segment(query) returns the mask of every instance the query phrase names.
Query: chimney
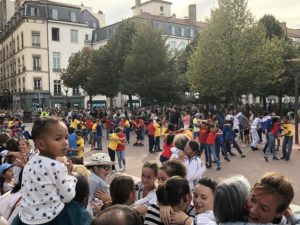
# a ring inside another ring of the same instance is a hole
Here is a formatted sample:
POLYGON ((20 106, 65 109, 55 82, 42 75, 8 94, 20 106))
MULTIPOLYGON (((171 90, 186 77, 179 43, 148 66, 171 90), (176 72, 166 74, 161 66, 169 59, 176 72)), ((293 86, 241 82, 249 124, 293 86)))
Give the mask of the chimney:
POLYGON ((141 0, 135 0, 135 6, 139 6, 141 4, 141 0))
POLYGON ((196 4, 193 4, 189 5, 189 19, 194 22, 198 21, 197 20, 196 9, 196 4))

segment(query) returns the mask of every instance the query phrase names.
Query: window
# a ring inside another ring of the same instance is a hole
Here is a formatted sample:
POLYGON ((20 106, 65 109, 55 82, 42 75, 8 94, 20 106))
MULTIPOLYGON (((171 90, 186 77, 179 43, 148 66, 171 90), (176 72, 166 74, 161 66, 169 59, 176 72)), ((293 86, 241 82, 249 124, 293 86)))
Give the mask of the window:
POLYGON ((184 28, 180 28, 181 36, 184 36, 184 28))
POLYGON ((19 36, 17 36, 17 50, 18 52, 20 48, 19 47, 19 36))
POLYGON ((51 12, 52 19, 58 19, 58 13, 56 9, 52 9, 51 12))
POLYGON ((59 52, 53 52, 53 71, 55 72, 59 72, 61 69, 61 53, 59 52))
POLYGON ((73 88, 72 96, 73 94, 73 96, 76 95, 80 95, 79 88, 80 87, 75 87, 77 88, 73 88))
POLYGON ((75 12, 71 12, 70 17, 71 17, 71 21, 74 22, 76 22, 76 13, 75 12))
POLYGON ((175 35, 175 27, 173 26, 171 26, 171 34, 174 35, 175 35))
POLYGON ((78 43, 78 30, 75 30, 71 29, 71 43, 78 43))
POLYGON ((61 89, 61 80, 54 80, 54 95, 61 95, 62 94, 61 89))
POLYGON ((177 45, 175 41, 171 41, 170 44, 170 49, 172 50, 176 50, 176 45, 177 45))
POLYGON ((194 30, 192 29, 190 29, 190 37, 192 37, 193 39, 194 35, 194 30))
POLYGON ((92 23, 93 28, 97 28, 97 23, 95 22, 92 23))
POLYGON ((87 34, 85 34, 85 40, 89 40, 89 35, 87 34))
POLYGON ((34 7, 32 7, 30 13, 30 15, 34 17, 38 17, 39 15, 39 9, 34 7))
POLYGON ((21 33, 21 49, 23 49, 24 45, 24 36, 22 31, 21 33))
POLYGON ((33 83, 34 81, 34 90, 41 90, 42 89, 41 84, 41 78, 34 78, 33 83))
POLYGON ((36 31, 32 32, 32 46, 35 47, 40 47, 40 32, 34 32, 36 31))
POLYGON ((163 12, 164 11, 164 7, 162 6, 160 6, 160 11, 163 12))
POLYGON ((40 57, 41 56, 35 55, 33 57, 33 70, 38 71, 40 71, 41 70, 40 57))
POLYGON ((59 41, 60 37, 59 36, 59 28, 52 28, 52 40, 55 41, 59 41))

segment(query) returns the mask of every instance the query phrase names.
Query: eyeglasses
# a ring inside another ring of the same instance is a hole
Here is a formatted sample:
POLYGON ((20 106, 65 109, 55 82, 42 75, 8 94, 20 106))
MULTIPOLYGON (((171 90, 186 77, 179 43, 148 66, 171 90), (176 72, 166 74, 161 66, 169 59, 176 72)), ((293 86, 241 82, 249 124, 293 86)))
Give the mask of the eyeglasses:
POLYGON ((109 171, 112 170, 112 166, 99 166, 99 168, 101 168, 105 170, 105 171, 109 171))

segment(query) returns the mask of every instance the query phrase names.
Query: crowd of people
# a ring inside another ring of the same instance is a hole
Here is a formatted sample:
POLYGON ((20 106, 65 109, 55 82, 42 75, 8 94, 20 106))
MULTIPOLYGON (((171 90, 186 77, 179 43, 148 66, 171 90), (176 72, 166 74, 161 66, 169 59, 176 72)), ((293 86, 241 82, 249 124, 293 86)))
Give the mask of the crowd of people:
POLYGON ((229 162, 235 154, 231 151, 233 146, 242 159, 246 157, 240 145, 248 146, 254 151, 259 150, 259 143, 263 142, 262 157, 267 163, 271 153, 273 160, 280 160, 277 156, 278 139, 283 138, 281 160, 290 161, 293 139, 293 127, 288 117, 280 118, 273 112, 260 115, 247 111, 231 109, 223 112, 215 108, 206 110, 195 107, 178 108, 177 107, 148 109, 144 108, 132 110, 127 109, 95 109, 89 112, 82 110, 43 112, 34 122, 31 132, 27 131, 18 117, 6 116, 1 123, 0 144, 1 162, 0 169, 1 181, 0 212, 2 224, 91 224, 95 225, 106 224, 181 224, 186 225, 201 224, 295 224, 299 223, 299 217, 288 208, 294 197, 293 185, 285 176, 277 173, 268 173, 262 176, 252 188, 244 176, 236 175, 218 182, 204 175, 206 170, 216 165, 216 171, 221 169, 220 154, 229 162), (123 173, 126 169, 125 147, 131 144, 136 148, 148 144, 149 154, 158 153, 161 165, 153 162, 145 162, 141 169, 140 181, 136 182, 133 178, 123 173), (106 177, 117 170, 121 172, 116 175, 109 185, 106 177), (108 140, 108 148, 106 154, 102 142, 103 137, 108 140), (86 151, 93 151, 92 157, 85 158, 86 151))

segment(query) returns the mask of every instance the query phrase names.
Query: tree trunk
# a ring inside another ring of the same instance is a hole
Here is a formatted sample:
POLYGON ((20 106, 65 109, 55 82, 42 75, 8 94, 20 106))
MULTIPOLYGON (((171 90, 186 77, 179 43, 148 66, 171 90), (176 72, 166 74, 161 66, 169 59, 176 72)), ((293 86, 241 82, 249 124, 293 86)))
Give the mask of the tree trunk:
POLYGON ((110 97, 110 108, 113 108, 113 97, 110 97))
POLYGON ((298 129, 298 120, 299 122, 298 107, 299 107, 298 104, 299 97, 298 86, 299 86, 298 83, 298 78, 299 80, 298 76, 300 76, 300 73, 296 73, 294 74, 295 82, 295 144, 299 144, 298 129))
POLYGON ((91 109, 93 108, 92 105, 92 100, 93 96, 91 95, 89 95, 89 100, 88 101, 90 110, 91 109))
POLYGON ((282 94, 281 92, 278 96, 279 100, 278 98, 279 102, 278 100, 278 108, 279 106, 278 110, 280 115, 282 116, 282 112, 283 114, 282 109, 282 94))
POLYGON ((132 95, 130 94, 128 95, 129 101, 129 105, 131 112, 133 112, 133 108, 132 95))
POLYGON ((236 90, 234 87, 232 90, 232 102, 235 109, 237 106, 237 97, 236 90))
POLYGON ((263 104, 263 109, 266 110, 267 110, 267 108, 266 97, 264 96, 260 97, 262 98, 263 104))

